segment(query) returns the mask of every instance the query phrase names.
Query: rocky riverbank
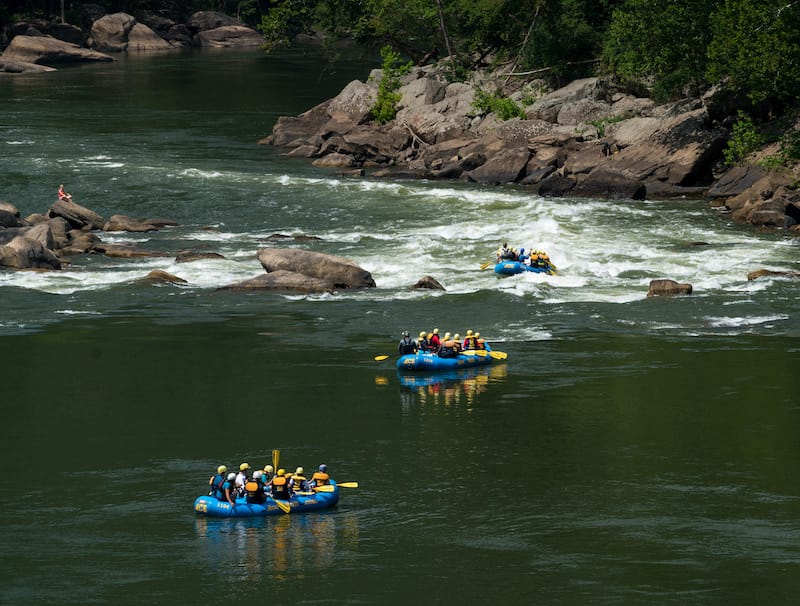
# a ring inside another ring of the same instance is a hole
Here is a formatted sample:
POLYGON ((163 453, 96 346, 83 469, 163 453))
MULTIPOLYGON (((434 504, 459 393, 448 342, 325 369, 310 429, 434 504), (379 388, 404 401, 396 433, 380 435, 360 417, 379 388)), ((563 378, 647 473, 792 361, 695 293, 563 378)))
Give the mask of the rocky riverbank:
POLYGON ((81 23, 77 25, 36 20, 18 22, 0 33, 0 48, 4 49, 0 59, 0 74, 36 73, 53 70, 66 64, 81 62, 113 61, 113 53, 166 51, 191 46, 215 48, 226 47, 258 47, 264 42, 261 34, 232 17, 219 12, 207 11, 196 12, 184 22, 178 22, 155 12, 141 11, 133 15, 123 13, 106 14, 103 8, 97 5, 81 5, 81 23))
POLYGON ((629 92, 606 77, 577 80, 558 90, 543 91, 541 81, 512 79, 500 72, 482 71, 469 82, 449 83, 440 68, 420 66, 403 78, 396 118, 386 124, 377 124, 370 113, 378 94, 382 70, 374 70, 365 81, 352 81, 336 96, 295 117, 281 117, 263 143, 287 149, 289 155, 307 158, 315 164, 355 176, 438 179, 453 179, 484 184, 516 184, 542 196, 579 196, 616 199, 672 198, 706 198, 717 207, 730 212, 734 220, 769 229, 785 229, 800 235, 800 196, 797 170, 763 168, 754 162, 732 168, 723 165, 722 153, 729 137, 733 111, 724 95, 715 90, 700 98, 661 104, 629 92), (477 90, 500 91, 524 110, 525 117, 502 121, 494 114, 477 111, 474 103, 477 90))

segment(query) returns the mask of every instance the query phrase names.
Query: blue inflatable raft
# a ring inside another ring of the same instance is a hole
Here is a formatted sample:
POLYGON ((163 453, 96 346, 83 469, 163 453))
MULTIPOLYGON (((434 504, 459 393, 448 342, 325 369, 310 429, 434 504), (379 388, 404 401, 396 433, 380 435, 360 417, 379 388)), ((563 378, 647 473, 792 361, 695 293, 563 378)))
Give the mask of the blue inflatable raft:
POLYGON ((544 273, 550 275, 555 275, 556 271, 550 267, 534 267, 518 261, 501 261, 495 265, 494 271, 498 274, 503 275, 514 275, 526 272, 539 273, 544 273))
POLYGON ((449 371, 466 368, 490 365, 494 360, 488 352, 486 356, 460 354, 455 357, 442 358, 435 354, 427 353, 408 354, 400 356, 397 362, 397 370, 426 371, 449 371))
MULTIPOLYGON (((263 504, 255 504, 247 503, 244 497, 239 498, 233 506, 226 501, 221 501, 211 495, 198 496, 194 503, 194 510, 199 514, 211 517, 255 517, 275 515, 281 515, 285 513, 272 498, 268 497, 263 504)), ((311 494, 293 495, 291 499, 283 502, 289 505, 291 509, 288 513, 292 514, 332 507, 338 503, 339 495, 339 488, 332 479, 331 484, 335 489, 330 492, 318 492, 311 494)))

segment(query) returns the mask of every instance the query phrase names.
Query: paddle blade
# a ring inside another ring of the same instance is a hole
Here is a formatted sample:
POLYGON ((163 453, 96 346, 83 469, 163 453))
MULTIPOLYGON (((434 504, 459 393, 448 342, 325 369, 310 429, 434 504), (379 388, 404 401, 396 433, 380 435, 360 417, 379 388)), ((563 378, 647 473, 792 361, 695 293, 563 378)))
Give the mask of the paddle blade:
POLYGON ((382 361, 387 359, 391 356, 387 355, 378 355, 374 357, 375 362, 376 361, 382 361))
POLYGON ((320 486, 314 487, 315 492, 332 492, 335 490, 334 486, 330 485, 324 485, 320 486))
POLYGON ((488 354, 488 352, 484 350, 466 350, 462 352, 465 355, 471 356, 486 357, 488 354))
POLYGON ((280 455, 280 451, 278 450, 273 450, 272 453, 272 463, 274 472, 277 473, 278 469, 278 464, 280 455))
POLYGON ((283 512, 288 514, 291 510, 291 506, 288 502, 279 500, 275 500, 275 502, 278 506, 283 512))
POLYGON ((493 351, 489 352, 492 358, 499 360, 504 360, 508 358, 507 353, 498 351, 493 351))
POLYGON ((481 263, 480 270, 484 270, 488 268, 489 266, 493 264, 493 263, 494 262, 490 261, 482 264, 481 263))
POLYGON ((337 486, 341 487, 350 488, 358 488, 359 486, 358 482, 353 481, 351 482, 341 482, 337 483, 337 486))

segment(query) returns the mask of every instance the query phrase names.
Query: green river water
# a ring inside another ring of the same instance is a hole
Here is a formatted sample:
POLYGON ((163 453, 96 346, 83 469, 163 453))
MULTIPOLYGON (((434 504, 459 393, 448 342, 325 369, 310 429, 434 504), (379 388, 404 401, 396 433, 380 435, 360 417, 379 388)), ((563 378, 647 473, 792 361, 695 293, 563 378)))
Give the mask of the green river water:
POLYGON ((77 256, 63 273, 0 272, 1 459, 6 479, 0 494, 0 604, 212 604, 220 602, 294 604, 795 604, 800 590, 800 310, 796 280, 745 280, 753 269, 800 270, 799 241, 735 225, 699 200, 629 202, 539 198, 522 189, 449 183, 346 179, 258 144, 280 115, 295 115, 334 95, 353 78, 364 80, 375 63, 349 58, 330 68, 315 54, 291 50, 269 58, 255 51, 122 56, 112 64, 72 67, 51 74, 0 78, 0 196, 27 214, 47 211, 61 182, 80 204, 103 214, 174 218, 180 226, 149 234, 99 234, 104 241, 138 245, 167 255, 143 260, 77 256), (217 464, 264 466, 279 448, 283 467, 328 465, 334 479, 359 481, 331 511, 252 520, 197 518, 192 506, 217 464), (322 240, 294 245, 345 256, 372 272, 377 289, 298 297, 216 290, 263 272, 254 255, 273 234, 308 234, 322 240), (395 354, 400 332, 435 328, 458 333, 476 329, 509 358, 507 363, 462 376, 401 375, 377 354, 395 354), (547 250, 561 273, 503 278, 478 268, 502 241, 547 250), (649 280, 666 277, 694 284, 692 296, 673 299, 646 299, 649 280), (155 268, 186 278, 185 286, 143 284, 138 280, 155 268), (175 263, 180 250, 219 252, 225 259, 175 263), (440 280, 446 291, 412 291, 408 287, 425 274, 440 280))

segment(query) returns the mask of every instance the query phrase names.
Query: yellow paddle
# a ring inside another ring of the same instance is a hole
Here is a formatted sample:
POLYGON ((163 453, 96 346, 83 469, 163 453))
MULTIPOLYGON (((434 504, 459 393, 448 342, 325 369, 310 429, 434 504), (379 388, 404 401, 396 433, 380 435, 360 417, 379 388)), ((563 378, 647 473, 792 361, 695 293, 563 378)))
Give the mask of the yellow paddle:
POLYGON ((279 500, 275 499, 273 499, 280 509, 285 513, 290 513, 291 509, 291 508, 290 504, 286 501, 279 500))
POLYGON ((376 361, 381 361, 385 360, 391 356, 387 355, 378 355, 374 357, 375 362, 376 361))
POLYGON ((276 449, 272 451, 272 459, 273 473, 277 473, 278 469, 278 464, 280 455, 280 451, 276 449))
POLYGON ((489 354, 492 358, 499 360, 503 360, 507 359, 508 355, 504 352, 496 351, 493 350, 489 352, 489 354))
POLYGON ((495 264, 493 261, 489 261, 482 264, 481 263, 480 270, 482 271, 488 268, 490 265, 495 264))
POLYGON ((486 357, 489 353, 485 350, 466 350, 462 352, 464 355, 473 356, 486 357))
MULTIPOLYGON (((313 488, 316 492, 333 492, 336 488, 332 485, 324 485, 313 488)), ((336 484, 336 486, 348 488, 359 488, 358 482, 342 482, 336 484)))

